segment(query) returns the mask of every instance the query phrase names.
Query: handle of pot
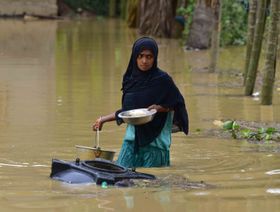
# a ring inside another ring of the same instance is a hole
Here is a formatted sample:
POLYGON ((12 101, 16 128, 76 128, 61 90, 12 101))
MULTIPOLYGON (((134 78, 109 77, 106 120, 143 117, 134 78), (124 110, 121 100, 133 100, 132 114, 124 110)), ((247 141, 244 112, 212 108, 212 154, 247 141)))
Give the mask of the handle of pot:
POLYGON ((96 129, 95 143, 96 148, 100 147, 99 146, 99 128, 96 129))

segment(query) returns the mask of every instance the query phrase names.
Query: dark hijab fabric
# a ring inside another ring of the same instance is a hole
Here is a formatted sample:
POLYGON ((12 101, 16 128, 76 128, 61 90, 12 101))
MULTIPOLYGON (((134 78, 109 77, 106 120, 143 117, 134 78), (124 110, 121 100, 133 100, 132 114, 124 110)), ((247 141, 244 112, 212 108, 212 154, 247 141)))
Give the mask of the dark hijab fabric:
MULTIPOLYGON (((188 121, 188 116, 185 105, 184 99, 180 92, 169 75, 157 67, 158 47, 156 42, 152 38, 146 37, 142 37, 135 42, 132 49, 132 52, 128 67, 123 77, 122 88, 123 93, 122 100, 122 109, 116 112, 117 123, 121 125, 122 121, 117 115, 122 111, 140 108, 146 108, 154 104, 160 105, 166 108, 174 110, 173 124, 177 125, 181 131, 182 131, 187 135, 189 130, 188 121), (151 69, 147 71, 140 71, 137 65, 137 56, 144 50, 150 50, 154 56, 154 63, 151 69)), ((159 135, 165 124, 167 113, 157 113, 152 121, 146 124, 135 126, 135 149, 137 152, 139 148, 149 144, 159 135)))

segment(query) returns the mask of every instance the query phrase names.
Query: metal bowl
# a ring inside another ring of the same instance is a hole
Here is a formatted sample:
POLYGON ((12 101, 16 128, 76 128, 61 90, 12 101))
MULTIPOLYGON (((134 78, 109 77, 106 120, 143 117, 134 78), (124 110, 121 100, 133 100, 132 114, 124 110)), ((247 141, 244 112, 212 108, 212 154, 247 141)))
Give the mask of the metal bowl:
POLYGON ((153 120, 154 117, 157 111, 154 109, 149 110, 146 108, 139 108, 141 109, 137 109, 125 111, 118 114, 119 117, 123 119, 124 122, 129 124, 136 125, 140 125, 145 124, 153 120))
POLYGON ((104 150, 99 147, 97 148, 84 146, 76 145, 75 146, 77 150, 77 156, 82 160, 93 160, 97 158, 100 158, 105 159, 111 161, 113 160, 115 153, 114 151, 104 150))

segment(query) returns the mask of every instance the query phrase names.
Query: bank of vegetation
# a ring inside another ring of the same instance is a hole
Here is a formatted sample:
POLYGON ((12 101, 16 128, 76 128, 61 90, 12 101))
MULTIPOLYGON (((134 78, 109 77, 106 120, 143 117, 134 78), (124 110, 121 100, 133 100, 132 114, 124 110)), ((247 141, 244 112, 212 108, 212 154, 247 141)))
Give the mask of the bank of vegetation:
POLYGON ((249 122, 238 120, 228 120, 224 121, 216 120, 213 123, 224 131, 234 139, 244 140, 244 139, 249 141, 252 142, 259 142, 268 143, 272 141, 273 142, 280 142, 280 124, 274 123, 273 126, 267 124, 254 122, 249 122))
POLYGON ((266 105, 272 105, 275 78, 276 74, 276 64, 279 28, 279 0, 169 0, 156 1, 150 0, 106 0, 102 1, 92 0, 59 0, 60 7, 60 15, 68 14, 64 8, 68 7, 78 15, 89 14, 100 16, 106 16, 125 19, 129 27, 137 28, 140 34, 145 35, 149 35, 157 37, 178 38, 182 39, 187 49, 210 49, 210 63, 208 69, 210 73, 218 72, 219 49, 221 46, 234 45, 247 45, 246 52, 245 65, 243 73, 244 83, 244 95, 249 97, 253 95, 259 68, 260 55, 263 54, 265 59, 265 65, 262 71, 263 75, 261 94, 261 104, 266 105), (267 40, 263 43, 264 38, 267 40))

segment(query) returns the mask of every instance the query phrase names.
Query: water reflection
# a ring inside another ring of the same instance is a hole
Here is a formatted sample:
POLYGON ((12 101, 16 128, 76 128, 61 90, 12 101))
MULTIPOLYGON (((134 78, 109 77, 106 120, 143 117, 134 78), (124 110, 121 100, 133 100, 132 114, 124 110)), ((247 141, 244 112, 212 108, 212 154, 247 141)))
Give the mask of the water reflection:
MULTIPOLYGON (((188 191, 180 188, 164 187, 142 188, 113 188, 103 189, 94 185, 72 186, 49 180, 51 158, 73 160, 76 156, 75 144, 89 146, 93 144, 94 135, 91 131, 91 122, 100 115, 112 112, 120 107, 121 89, 121 80, 130 55, 131 45, 137 36, 136 30, 128 29, 123 22, 114 20, 94 20, 83 21, 40 21, 24 22, 17 20, 0 20, 0 150, 1 208, 8 210, 35 209, 47 210, 122 211, 130 210, 139 211, 155 209, 161 211, 165 210, 218 211, 223 210, 276 211, 279 207, 279 153, 277 145, 265 145, 249 144, 244 141, 237 141, 206 137, 196 133, 196 129, 206 130, 213 127, 213 120, 230 118, 251 121, 280 122, 280 103, 279 92, 275 94, 273 106, 260 106, 258 101, 243 96, 243 89, 240 82, 240 76, 232 74, 236 70, 242 70, 244 48, 222 49, 220 65, 221 73, 208 74, 206 68, 208 61, 208 51, 187 52, 174 40, 158 39, 159 47, 159 61, 160 67, 170 73, 185 97, 190 115, 191 134, 187 137, 180 133, 174 134, 171 149, 171 160, 172 166, 158 169, 140 169, 139 171, 151 173, 161 177, 172 174, 182 176, 194 181, 201 180, 218 186, 214 189, 206 190, 201 189, 188 191)), ((125 126, 117 127, 115 123, 108 123, 100 134, 100 144, 103 148, 119 151, 125 126)))

